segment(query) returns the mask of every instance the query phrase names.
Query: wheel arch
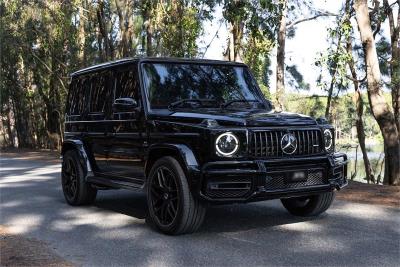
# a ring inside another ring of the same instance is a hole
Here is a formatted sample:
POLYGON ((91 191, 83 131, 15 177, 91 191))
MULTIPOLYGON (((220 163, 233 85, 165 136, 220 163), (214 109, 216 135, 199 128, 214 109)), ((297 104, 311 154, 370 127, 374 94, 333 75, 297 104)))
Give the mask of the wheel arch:
POLYGON ((186 174, 188 174, 194 169, 198 169, 199 165, 197 160, 192 150, 187 146, 183 144, 155 144, 150 146, 147 155, 145 166, 145 172, 146 178, 150 171, 153 164, 159 159, 165 156, 171 156, 177 159, 182 166, 186 174))
POLYGON ((82 141, 78 139, 66 139, 62 144, 61 152, 61 156, 63 156, 67 151, 72 150, 76 150, 79 156, 79 161, 86 173, 92 172, 92 168, 87 154, 82 141))

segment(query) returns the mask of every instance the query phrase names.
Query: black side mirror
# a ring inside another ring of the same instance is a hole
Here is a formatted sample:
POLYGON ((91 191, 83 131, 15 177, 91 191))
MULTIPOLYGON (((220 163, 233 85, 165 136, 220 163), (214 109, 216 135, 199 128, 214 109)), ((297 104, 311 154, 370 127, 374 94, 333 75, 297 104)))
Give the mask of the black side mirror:
POLYGON ((317 123, 322 125, 327 124, 328 124, 328 122, 326 118, 324 117, 320 117, 316 119, 317 123))
POLYGON ((271 109, 269 110, 274 110, 275 108, 275 107, 272 102, 272 101, 266 99, 267 104, 267 108, 271 109))
POLYGON ((113 110, 113 112, 130 112, 135 111, 135 110, 138 106, 138 105, 137 101, 131 98, 116 98, 112 106, 113 110))

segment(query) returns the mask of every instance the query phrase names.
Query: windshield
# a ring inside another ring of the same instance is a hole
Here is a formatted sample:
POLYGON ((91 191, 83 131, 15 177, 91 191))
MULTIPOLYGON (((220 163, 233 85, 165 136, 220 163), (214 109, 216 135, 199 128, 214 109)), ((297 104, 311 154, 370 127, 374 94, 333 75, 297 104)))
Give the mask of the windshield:
POLYGON ((148 100, 150 105, 150 109, 162 109, 216 107, 224 107, 228 108, 242 107, 246 107, 258 105, 264 107, 264 103, 254 80, 246 67, 229 65, 193 64, 171 63, 143 63, 144 75, 144 82, 148 96, 148 100))

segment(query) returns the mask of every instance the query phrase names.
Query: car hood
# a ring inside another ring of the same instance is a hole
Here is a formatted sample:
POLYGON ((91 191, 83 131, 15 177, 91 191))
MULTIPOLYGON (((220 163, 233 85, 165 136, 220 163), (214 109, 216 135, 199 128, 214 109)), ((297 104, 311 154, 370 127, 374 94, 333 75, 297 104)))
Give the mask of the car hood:
POLYGON ((205 119, 217 121, 219 125, 226 126, 255 126, 253 127, 262 126, 304 126, 317 125, 316 120, 308 116, 294 113, 286 112, 267 111, 257 110, 246 111, 222 110, 203 110, 195 112, 196 111, 177 111, 169 114, 159 115, 158 113, 157 119, 171 121, 193 123, 202 123, 205 119))

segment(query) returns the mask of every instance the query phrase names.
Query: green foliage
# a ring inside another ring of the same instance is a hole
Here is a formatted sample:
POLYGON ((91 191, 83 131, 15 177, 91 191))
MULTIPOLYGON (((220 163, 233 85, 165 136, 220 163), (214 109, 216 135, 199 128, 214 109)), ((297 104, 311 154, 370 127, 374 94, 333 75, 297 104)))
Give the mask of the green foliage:
MULTIPOLYGON (((339 97, 335 98, 332 104, 332 113, 333 123, 335 127, 340 129, 343 133, 343 137, 350 137, 352 128, 355 127, 356 115, 355 106, 352 93, 344 94, 339 97)), ((287 97, 286 109, 291 112, 299 113, 311 116, 315 118, 323 117, 325 110, 327 97, 325 96, 300 94, 298 93, 289 93, 287 97)), ((379 127, 372 115, 369 106, 366 106, 364 113, 364 121, 365 133, 367 138, 375 139, 381 137, 379 127)), ((389 93, 385 93, 384 96, 390 101, 391 97, 389 93)), ((368 101, 367 96, 364 94, 363 99, 365 103, 368 101)))
POLYGON ((344 14, 344 17, 340 17, 336 26, 328 29, 328 38, 331 44, 331 45, 325 52, 321 52, 316 60, 315 65, 321 68, 321 71, 327 70, 331 76, 331 81, 327 81, 323 79, 318 79, 318 84, 322 89, 327 91, 329 87, 328 83, 332 83, 339 88, 346 88, 350 82, 347 76, 348 63, 352 60, 352 54, 347 52, 346 47, 346 41, 352 32, 352 27, 350 22, 344 14))

